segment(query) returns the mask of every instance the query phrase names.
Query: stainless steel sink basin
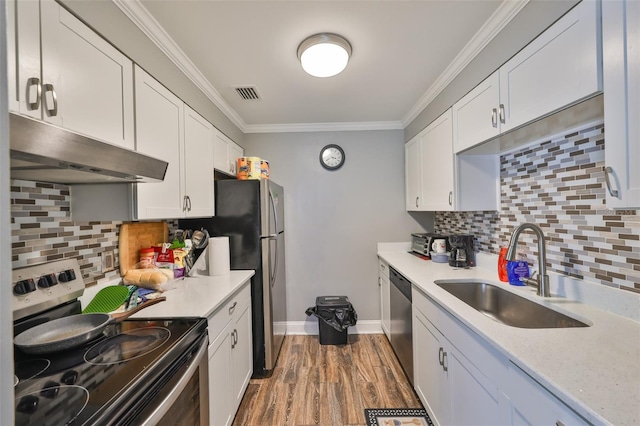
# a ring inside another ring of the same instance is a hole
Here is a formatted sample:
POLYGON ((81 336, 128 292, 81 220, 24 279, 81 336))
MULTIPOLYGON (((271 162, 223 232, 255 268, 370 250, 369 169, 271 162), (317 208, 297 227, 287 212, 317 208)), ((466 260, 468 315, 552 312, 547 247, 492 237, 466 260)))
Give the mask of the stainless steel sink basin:
POLYGON ((585 323, 522 297, 496 286, 479 281, 439 280, 434 283, 442 288, 478 311, 496 321, 510 326, 522 328, 550 328, 589 327, 585 323))

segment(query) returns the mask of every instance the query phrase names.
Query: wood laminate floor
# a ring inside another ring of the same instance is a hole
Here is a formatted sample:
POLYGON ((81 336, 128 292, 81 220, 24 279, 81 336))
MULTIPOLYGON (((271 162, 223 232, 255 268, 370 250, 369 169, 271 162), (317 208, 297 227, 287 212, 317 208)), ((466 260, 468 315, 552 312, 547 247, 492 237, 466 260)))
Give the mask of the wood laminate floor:
POLYGON ((365 425, 364 408, 423 408, 398 362, 386 337, 381 334, 348 335, 349 345, 319 345, 318 336, 286 336, 273 376, 269 378, 251 380, 232 426, 254 426, 289 425, 294 426, 323 425, 330 426, 365 425))

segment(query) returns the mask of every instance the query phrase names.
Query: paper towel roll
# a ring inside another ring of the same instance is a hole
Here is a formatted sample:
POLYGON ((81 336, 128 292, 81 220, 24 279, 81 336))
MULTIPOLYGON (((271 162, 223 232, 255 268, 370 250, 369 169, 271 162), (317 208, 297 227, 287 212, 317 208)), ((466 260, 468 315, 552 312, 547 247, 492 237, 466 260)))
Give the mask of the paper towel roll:
POLYGON ((230 237, 214 237, 209 239, 208 248, 209 276, 225 275, 230 272, 229 238, 230 237))

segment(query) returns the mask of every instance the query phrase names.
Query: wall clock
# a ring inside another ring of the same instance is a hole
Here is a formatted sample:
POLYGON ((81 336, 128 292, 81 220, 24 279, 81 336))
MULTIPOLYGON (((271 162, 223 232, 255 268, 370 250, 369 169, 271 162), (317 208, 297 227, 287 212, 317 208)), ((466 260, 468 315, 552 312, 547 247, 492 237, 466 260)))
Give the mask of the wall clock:
POLYGON ((336 170, 340 168, 344 164, 345 160, 345 155, 344 151, 340 146, 333 144, 329 144, 322 148, 320 152, 319 159, 321 164, 325 169, 330 170, 336 170))

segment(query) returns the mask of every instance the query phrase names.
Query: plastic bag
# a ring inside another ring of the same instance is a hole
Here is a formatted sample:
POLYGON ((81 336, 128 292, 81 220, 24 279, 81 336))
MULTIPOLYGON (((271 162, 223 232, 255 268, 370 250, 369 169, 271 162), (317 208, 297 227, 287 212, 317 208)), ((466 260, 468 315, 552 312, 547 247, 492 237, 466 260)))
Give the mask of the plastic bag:
POLYGON ((348 307, 331 307, 317 306, 309 307, 305 312, 307 316, 314 315, 336 330, 341 332, 351 326, 356 325, 357 319, 357 314, 350 302, 348 307))

